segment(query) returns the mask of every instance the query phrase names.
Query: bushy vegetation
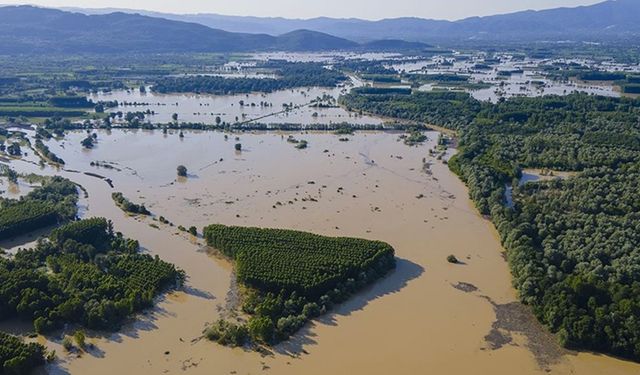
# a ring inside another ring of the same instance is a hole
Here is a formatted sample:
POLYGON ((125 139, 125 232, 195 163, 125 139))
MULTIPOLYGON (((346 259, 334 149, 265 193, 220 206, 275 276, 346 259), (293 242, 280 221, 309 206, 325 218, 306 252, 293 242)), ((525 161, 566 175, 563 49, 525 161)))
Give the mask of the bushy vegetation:
POLYGON ((244 345, 248 337, 248 331, 245 325, 237 325, 223 320, 219 320, 205 331, 205 335, 209 340, 218 342, 223 345, 235 347, 244 345))
MULTIPOLYGON (((389 245, 382 242, 351 238, 333 238, 297 231, 212 225, 204 228, 204 237, 209 245, 216 248, 235 261, 238 280, 250 288, 242 309, 252 316, 246 326, 249 337, 256 342, 270 344, 286 339, 298 330, 310 319, 330 309, 334 303, 342 302, 359 289, 383 276, 395 266, 394 249, 389 245)), ((225 333, 235 328, 219 322, 212 330, 212 337, 227 337, 225 333)))
POLYGON ((180 177, 187 177, 188 171, 186 167, 182 165, 181 165, 177 167, 177 175, 180 177))
POLYGON ((404 144, 408 145, 409 146, 413 146, 418 145, 424 143, 427 139, 427 135, 417 129, 413 128, 408 130, 409 131, 408 135, 403 135, 399 138, 403 139, 404 144))
POLYGON ((17 200, 1 199, 0 204, 0 239, 8 238, 30 232, 56 223, 73 219, 76 215, 78 194, 76 186, 70 181, 61 177, 53 177, 45 179, 42 186, 37 188, 25 196, 17 200))
POLYGON ((150 215, 152 213, 147 210, 145 206, 142 203, 141 205, 135 204, 130 201, 119 192, 112 193, 112 198, 118 207, 120 207, 123 211, 134 214, 146 215, 150 215))
POLYGON ((459 262, 459 261, 455 255, 448 255, 446 259, 447 259, 447 262, 454 264, 458 264, 459 262))
MULTIPOLYGON (((467 183, 472 198, 482 213, 491 217, 502 238, 520 297, 566 346, 613 353, 640 361, 640 274, 637 261, 640 257, 640 205, 637 198, 640 177, 640 101, 622 98, 611 98, 574 94, 565 97, 515 98, 495 104, 478 102, 461 94, 414 94, 412 98, 389 97, 390 102, 400 104, 398 114, 406 118, 432 119, 436 123, 460 129, 460 153, 449 162, 450 167, 467 183), (523 167, 579 172, 575 177, 520 185, 518 181, 523 167), (513 186, 513 207, 506 207, 505 192, 507 185, 513 186), (457 114, 450 120, 437 121, 443 114, 457 114), (442 100, 442 95, 457 95, 457 100, 442 100)), ((350 97, 349 101, 384 115, 393 110, 390 104, 367 98, 350 97)))
POLYGON ((0 374, 13 375, 29 374, 34 368, 43 364, 45 360, 45 349, 42 345, 35 343, 24 343, 20 338, 1 332, 0 333, 0 374))
POLYGON ((0 260, 0 319, 16 317, 33 322, 36 332, 47 332, 68 323, 77 323, 91 329, 117 329, 124 319, 134 313, 152 305, 154 296, 166 288, 174 286, 184 277, 183 273, 170 264, 148 255, 139 254, 137 241, 124 238, 120 233, 113 233, 111 223, 101 217, 71 223, 54 230, 48 240, 41 241, 32 249, 19 251, 14 258, 0 260))

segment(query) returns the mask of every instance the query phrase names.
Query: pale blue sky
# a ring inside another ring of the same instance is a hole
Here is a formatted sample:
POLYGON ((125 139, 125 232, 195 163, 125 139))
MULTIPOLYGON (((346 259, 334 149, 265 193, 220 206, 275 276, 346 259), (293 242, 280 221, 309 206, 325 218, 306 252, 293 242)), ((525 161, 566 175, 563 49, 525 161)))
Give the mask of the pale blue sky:
MULTIPOLYGON (((276 16, 291 18, 308 18, 320 16, 341 17, 341 18, 352 17, 375 19, 408 16, 441 19, 457 19, 473 16, 480 16, 529 9, 541 9, 565 6, 574 6, 594 4, 604 0, 135 0, 26 0, 31 4, 55 7, 60 6, 94 8, 115 8, 142 9, 174 13, 215 13, 233 15, 276 16)), ((0 0, 1 4, 22 4, 26 1, 0 0)))

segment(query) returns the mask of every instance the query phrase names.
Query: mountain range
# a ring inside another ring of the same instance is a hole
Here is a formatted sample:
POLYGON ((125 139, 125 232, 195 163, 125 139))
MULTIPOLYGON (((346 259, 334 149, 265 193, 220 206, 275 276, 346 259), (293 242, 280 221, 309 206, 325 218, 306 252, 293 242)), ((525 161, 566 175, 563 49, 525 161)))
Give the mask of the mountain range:
MULTIPOLYGON (((361 42, 385 39, 395 39, 431 43, 451 43, 468 40, 491 41, 599 41, 629 39, 640 36, 640 0, 607 0, 593 5, 568 8, 559 8, 537 11, 530 10, 507 14, 482 17, 473 17, 455 21, 438 20, 409 17, 372 21, 354 18, 342 19, 322 17, 310 19, 294 19, 229 16, 214 14, 173 14, 131 10, 118 10, 125 12, 136 12, 150 16, 195 23, 232 32, 259 33, 278 35, 296 30, 303 29, 325 33, 350 40, 361 42)), ((109 13, 116 9, 74 9, 88 14, 109 13)))
POLYGON ((359 43, 320 32, 301 29, 274 36, 263 33, 248 33, 232 32, 216 29, 199 24, 143 15, 137 13, 111 12, 104 14, 89 14, 29 6, 0 6, 0 54, 59 53, 119 53, 215 52, 286 51, 370 50, 424 49, 431 46, 421 43, 413 43, 396 40, 389 40, 366 43, 359 43))
POLYGON ((238 17, 209 14, 180 15, 130 10, 102 9, 54 9, 29 6, 0 6, 0 54, 37 53, 101 53, 228 52, 279 51, 374 50, 378 51, 417 50, 431 48, 427 43, 450 45, 472 41, 490 42, 567 41, 601 41, 620 40, 636 44, 640 33, 640 0, 609 0, 591 6, 520 12, 502 15, 469 18, 457 21, 444 21, 414 18, 402 18, 373 21, 354 19, 319 18, 304 20, 277 18, 238 17))

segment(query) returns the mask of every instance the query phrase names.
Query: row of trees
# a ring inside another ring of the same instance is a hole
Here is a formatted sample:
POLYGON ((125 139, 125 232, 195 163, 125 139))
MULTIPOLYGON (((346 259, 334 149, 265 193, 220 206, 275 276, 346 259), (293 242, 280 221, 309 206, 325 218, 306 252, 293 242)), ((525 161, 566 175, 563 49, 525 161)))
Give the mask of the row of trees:
POLYGON ((381 116, 441 125, 455 129, 470 123, 482 108, 483 104, 477 101, 465 93, 459 92, 438 91, 430 92, 389 92, 365 88, 354 90, 348 94, 340 97, 339 102, 349 110, 372 113, 381 116))
POLYGON ((65 164, 64 160, 59 157, 54 153, 43 143, 41 139, 36 139, 35 145, 35 149, 41 154, 43 158, 57 164, 63 165, 65 164))

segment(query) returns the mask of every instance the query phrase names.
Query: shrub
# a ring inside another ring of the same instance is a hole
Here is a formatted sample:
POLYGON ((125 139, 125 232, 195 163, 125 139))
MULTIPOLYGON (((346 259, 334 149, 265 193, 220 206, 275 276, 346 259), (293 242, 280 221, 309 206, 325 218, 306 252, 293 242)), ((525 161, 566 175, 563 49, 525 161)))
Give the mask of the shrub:
POLYGON ((177 175, 181 177, 187 177, 187 172, 188 172, 186 167, 182 165, 181 165, 177 167, 177 175))

